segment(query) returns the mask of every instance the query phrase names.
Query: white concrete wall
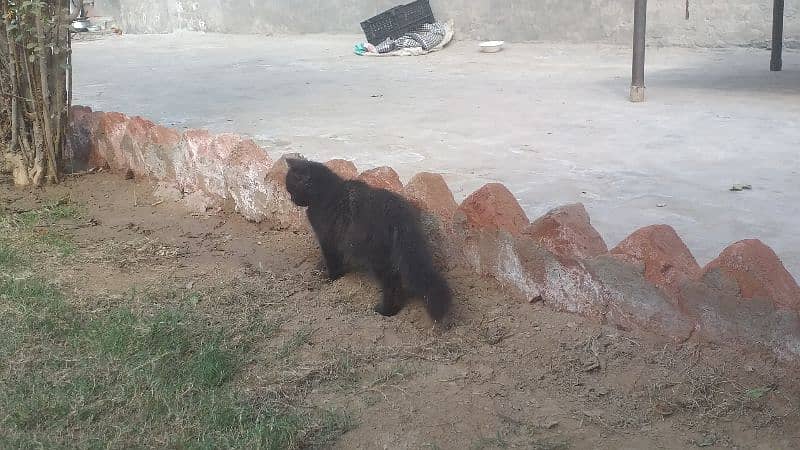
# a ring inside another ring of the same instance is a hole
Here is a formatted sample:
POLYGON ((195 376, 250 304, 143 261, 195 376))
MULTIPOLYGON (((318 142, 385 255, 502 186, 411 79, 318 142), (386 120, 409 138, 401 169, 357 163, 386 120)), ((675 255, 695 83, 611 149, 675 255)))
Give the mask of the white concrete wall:
MULTIPOLYGON (((96 0, 96 11, 116 17, 125 31, 133 33, 163 33, 181 29, 231 33, 360 33, 360 21, 397 4, 397 0, 96 0)), ((511 41, 546 41, 628 43, 631 39, 633 0, 430 0, 438 19, 454 18, 460 35, 476 39, 503 39, 511 41)), ((761 46, 769 45, 773 0, 690 0, 690 20, 685 19, 685 0, 651 0, 649 5, 648 36, 650 44, 708 46, 748 45, 761 46)), ((786 0, 785 34, 788 47, 795 46, 800 40, 800 0, 786 0)))

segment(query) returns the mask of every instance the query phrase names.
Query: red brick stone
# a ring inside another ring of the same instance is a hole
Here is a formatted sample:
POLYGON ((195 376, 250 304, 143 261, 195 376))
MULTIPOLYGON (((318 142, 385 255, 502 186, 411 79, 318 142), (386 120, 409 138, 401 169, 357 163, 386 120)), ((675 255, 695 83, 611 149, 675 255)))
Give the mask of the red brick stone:
POLYGON ((515 291, 530 302, 542 301, 552 308, 578 314, 599 321, 603 320, 606 307, 601 285, 583 265, 575 264, 566 265, 550 252, 538 245, 527 234, 513 235, 503 230, 471 227, 462 220, 463 216, 459 213, 456 217, 456 231, 452 236, 452 246, 462 254, 455 256, 477 273, 495 278, 505 287, 515 291))
POLYGON ((183 134, 184 149, 185 155, 189 160, 195 160, 199 154, 209 154, 212 141, 213 143, 214 136, 208 130, 200 129, 188 129, 183 134))
POLYGON ((68 132, 68 137, 64 155, 65 170, 67 173, 84 171, 91 168, 105 165, 105 159, 99 156, 97 152, 97 120, 93 117, 91 108, 80 106, 73 106, 70 111, 70 120, 68 132))
POLYGON ((532 223, 527 232, 533 239, 555 254, 564 257, 583 259, 594 257, 608 252, 607 246, 603 239, 597 231, 591 224, 589 216, 582 204, 576 203, 554 209, 532 223))
POLYGON ((236 146, 231 154, 224 170, 224 174, 229 196, 235 204, 236 210, 249 220, 260 221, 266 217, 271 207, 268 198, 275 198, 274 194, 268 195, 268 191, 275 189, 267 185, 266 177, 273 165, 272 161, 267 153, 250 139, 244 139, 236 146))
POLYGON ((636 267, 609 255, 602 255, 585 262, 590 268, 594 279, 598 281, 599 289, 603 297, 601 304, 606 304, 605 319, 608 323, 626 330, 641 330, 667 337, 674 341, 680 342, 689 338, 695 328, 695 323, 675 306, 662 290, 645 280, 636 267))
POLYGON ((158 125, 148 130, 148 139, 150 142, 158 145, 173 146, 177 145, 181 138, 181 133, 174 129, 158 125))
POLYGON ((267 152, 256 144, 252 139, 241 139, 235 146, 229 156, 229 161, 231 165, 238 165, 242 166, 250 164, 254 164, 267 169, 271 168, 273 162, 267 152))
POLYGON ((198 179, 198 183, 204 191, 216 197, 227 198, 228 194, 228 183, 225 174, 225 169, 229 167, 231 157, 244 140, 241 136, 233 133, 223 133, 214 136, 207 145, 202 145, 198 147, 198 152, 195 163, 196 171, 198 179))
POLYGON ((522 234, 529 225, 529 221, 525 213, 511 192, 503 185, 499 183, 489 183, 480 188, 463 201, 459 209, 466 217, 468 224, 473 227, 488 229, 503 230, 515 234, 522 234))
POLYGON ((175 159, 180 149, 179 144, 182 137, 181 133, 173 129, 157 125, 148 129, 147 134, 147 148, 144 155, 145 162, 150 176, 156 179, 174 181, 176 176, 175 167, 175 159))
MULTIPOLYGON (((219 198, 228 198, 233 185, 237 189, 242 189, 242 182, 249 180, 254 176, 263 180, 267 172, 271 167, 271 160, 264 150, 258 147, 252 140, 244 138, 238 134, 226 133, 210 136, 204 133, 194 133, 189 142, 196 144, 194 159, 189 161, 194 167, 194 173, 197 186, 209 195, 219 198)), ((188 153, 193 153, 191 148, 188 153)))
POLYGON ((513 288, 530 301, 540 300, 554 309, 574 313, 628 330, 642 330, 669 338, 674 341, 682 341, 690 336, 695 326, 694 322, 675 307, 662 291, 644 279, 635 267, 606 254, 585 261, 563 260, 536 243, 527 235, 514 236, 495 230, 466 230, 466 237, 463 243, 458 243, 468 265, 480 274, 492 276, 507 287, 513 288))
POLYGON ((357 168, 353 162, 351 161, 340 159, 333 159, 324 163, 326 167, 327 167, 342 178, 345 179, 354 179, 358 177, 358 172, 357 168))
POLYGON ((222 133, 214 136, 209 149, 212 157, 218 160, 227 161, 235 150, 244 140, 242 136, 232 133, 222 133))
POLYGON ((424 210, 433 213, 441 219, 448 221, 452 220, 458 208, 458 205, 444 179, 440 174, 423 172, 415 175, 403 189, 403 195, 424 210))
POLYGON ((206 130, 198 129, 191 129, 184 132, 176 155, 174 159, 175 176, 179 185, 186 190, 202 190, 207 194, 217 198, 228 198, 230 179, 230 175, 226 176, 226 170, 230 169, 231 161, 237 154, 240 160, 244 149, 256 149, 248 154, 253 158, 262 158, 257 162, 270 165, 269 157, 250 140, 236 134, 228 133, 213 135, 206 130))
POLYGON ((611 250, 612 254, 625 261, 638 266, 644 266, 644 277, 649 281, 664 290, 668 297, 677 306, 681 305, 680 289, 682 284, 689 280, 697 278, 701 274, 701 269, 692 254, 673 228, 667 225, 653 225, 639 229, 611 250))
POLYGON ((800 316, 797 311, 783 308, 777 308, 770 300, 756 297, 748 301, 743 301, 736 294, 714 288, 715 281, 707 279, 723 275, 716 269, 704 275, 702 280, 685 284, 681 292, 687 313, 696 319, 699 336, 714 343, 727 346, 739 345, 748 348, 765 348, 777 355, 781 360, 800 360, 800 316))
POLYGON ((358 179, 375 188, 388 190, 397 193, 402 192, 403 186, 398 175, 395 170, 390 167, 384 166, 368 170, 361 173, 358 177, 358 179))
POLYGON ((174 163, 177 183, 183 190, 191 192, 201 188, 199 184, 198 169, 197 167, 199 158, 204 158, 211 153, 210 147, 214 137, 209 131, 201 129, 189 129, 184 132, 176 154, 174 159, 174 163))
POLYGON ((256 190, 255 201, 258 209, 264 217, 273 222, 275 226, 282 228, 308 230, 309 226, 303 209, 293 204, 285 186, 285 180, 288 169, 287 159, 306 159, 298 153, 289 153, 281 156, 271 167, 264 178, 263 189, 256 190))
POLYGON ((288 159, 306 159, 298 153, 288 153, 281 156, 272 166, 266 175, 266 179, 271 182, 280 187, 285 191, 286 174, 288 173, 288 165, 286 161, 288 159))
POLYGON ((127 164, 121 144, 127 128, 128 117, 123 114, 114 112, 107 113, 103 112, 93 112, 90 119, 96 121, 96 134, 95 139, 97 145, 92 148, 97 153, 89 158, 92 165, 101 166, 106 163, 114 170, 128 170, 127 164))
POLYGON ((145 177, 150 175, 149 171, 145 162, 145 156, 149 141, 148 135, 151 128, 155 127, 155 123, 138 116, 130 118, 127 122, 125 133, 122 140, 121 145, 124 154, 122 155, 126 162, 128 169, 132 171, 137 177, 145 177))
POLYGON ((70 110, 70 119, 73 123, 75 122, 79 122, 83 120, 92 113, 92 109, 90 107, 86 106, 77 105, 73 105, 70 110))
POLYGON ((741 297, 746 299, 761 298, 770 300, 777 306, 793 309, 800 307, 800 287, 772 249, 757 239, 748 239, 733 244, 725 249, 718 258, 712 261, 702 271, 706 273, 714 269, 719 269, 722 274, 735 281, 741 297))
POLYGON ((129 118, 126 131, 127 135, 134 137, 137 141, 142 142, 146 139, 149 129, 155 126, 153 122, 139 116, 134 116, 129 118))

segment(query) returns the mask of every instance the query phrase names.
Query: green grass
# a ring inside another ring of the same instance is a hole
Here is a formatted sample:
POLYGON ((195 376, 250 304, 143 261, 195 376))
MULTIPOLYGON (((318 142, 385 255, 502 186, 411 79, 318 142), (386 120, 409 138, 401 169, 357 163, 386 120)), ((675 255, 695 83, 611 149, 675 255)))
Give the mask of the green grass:
POLYGON ((53 253, 64 258, 72 255, 77 251, 70 232, 59 228, 59 222, 66 221, 77 221, 85 217, 84 208, 65 199, 57 201, 44 202, 38 209, 17 213, 11 213, 3 212, 0 216, 0 235, 5 236, 0 241, 0 269, 9 269, 16 265, 27 263, 35 259, 37 255, 44 253, 53 253))
MULTIPOLYGON (((186 311, 167 309, 151 315, 138 314, 122 307, 101 311, 79 311, 53 286, 37 278, 17 279, 5 277, 0 280, 0 319, 4 325, 0 330, 0 448, 81 447, 265 448, 272 449, 324 446, 352 427, 352 419, 340 413, 308 410, 249 398, 237 389, 232 381, 240 369, 248 351, 245 346, 229 346, 225 330, 208 324, 186 311)), ((310 336, 310 332, 296 333, 287 343, 287 349, 300 345, 310 336)))
POLYGON ((49 201, 42 204, 41 207, 34 210, 23 212, 16 215, 15 219, 19 226, 26 228, 31 228, 37 226, 51 225, 59 221, 68 219, 73 220, 81 219, 84 215, 84 209, 80 205, 76 204, 65 198, 57 201, 49 201))
POLYGON ((55 259, 75 254, 77 247, 61 222, 83 218, 83 209, 67 201, 45 203, 35 210, 18 213, 0 211, 0 448, 247 448, 280 449, 325 447, 355 425, 349 415, 300 405, 301 399, 263 397, 260 390, 245 391, 236 376, 255 361, 268 367, 283 367, 311 337, 311 329, 298 329, 264 360, 255 351, 280 331, 282 320, 255 320, 232 332, 200 315, 198 306, 204 301, 202 293, 163 289, 156 291, 131 289, 130 301, 143 310, 104 305, 102 301, 81 298, 80 307, 45 275, 35 273, 42 265, 33 263, 42 258, 60 265, 66 261, 55 259))
POLYGON ((76 247, 71 238, 67 235, 51 232, 43 233, 39 238, 39 242, 43 245, 52 249, 59 255, 63 257, 70 256, 74 254, 76 250, 76 247))
POLYGON ((8 271, 20 264, 21 260, 21 256, 17 250, 13 247, 12 247, 8 239, 0 239, 0 270, 8 271))

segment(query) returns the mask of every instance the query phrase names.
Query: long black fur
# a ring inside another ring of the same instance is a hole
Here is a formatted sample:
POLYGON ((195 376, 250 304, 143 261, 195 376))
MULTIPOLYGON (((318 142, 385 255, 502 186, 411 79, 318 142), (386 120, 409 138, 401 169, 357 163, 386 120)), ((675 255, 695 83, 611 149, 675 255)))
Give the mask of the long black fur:
POLYGON ((447 283, 433 265, 431 251, 421 227, 419 211, 400 196, 383 189, 375 189, 360 181, 342 179, 321 163, 290 158, 286 182, 287 190, 296 206, 307 207, 306 213, 321 248, 329 278, 334 281, 352 270, 365 270, 380 283, 383 291, 382 302, 375 306, 375 311, 385 316, 394 316, 404 307, 409 297, 416 297, 423 300, 432 319, 440 322, 451 305, 451 292, 447 283))

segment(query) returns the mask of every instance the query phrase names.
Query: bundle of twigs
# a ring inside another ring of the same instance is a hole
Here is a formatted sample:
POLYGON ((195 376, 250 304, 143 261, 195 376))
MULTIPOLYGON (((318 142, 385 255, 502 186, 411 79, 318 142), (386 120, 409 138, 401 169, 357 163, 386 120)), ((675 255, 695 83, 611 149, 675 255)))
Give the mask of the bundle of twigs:
POLYGON ((1 15, 0 31, 0 152, 5 146, 5 159, 13 168, 15 182, 21 185, 59 182, 59 166, 66 139, 66 129, 71 101, 71 45, 70 24, 74 18, 70 13, 70 0, 0 0, 1 15))

